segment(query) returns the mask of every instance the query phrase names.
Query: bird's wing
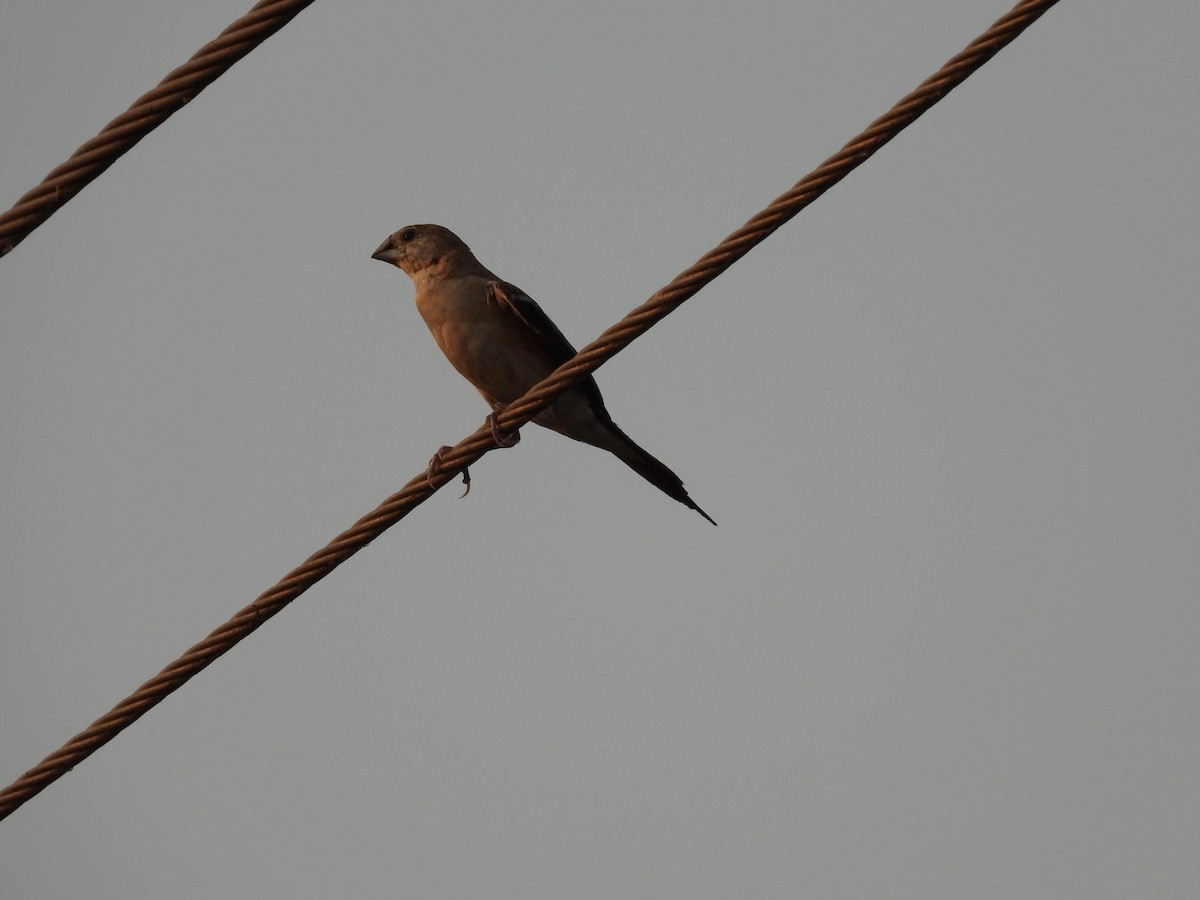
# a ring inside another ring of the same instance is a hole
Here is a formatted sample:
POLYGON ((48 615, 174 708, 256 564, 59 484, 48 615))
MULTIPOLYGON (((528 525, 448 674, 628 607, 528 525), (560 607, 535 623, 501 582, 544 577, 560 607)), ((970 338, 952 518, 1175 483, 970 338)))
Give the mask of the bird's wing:
POLYGON ((499 281, 488 282, 489 300, 495 302, 499 308, 517 319, 538 337, 553 358, 556 365, 560 365, 575 355, 576 351, 566 338, 549 317, 535 301, 514 285, 499 281))
MULTIPOLYGON (((556 367, 564 363, 576 355, 576 350, 549 317, 536 302, 519 288, 509 283, 497 280, 487 283, 488 302, 495 302, 499 308, 519 321, 540 339, 556 367)), ((575 389, 582 391, 601 418, 611 422, 597 385, 592 377, 588 375, 575 389)))

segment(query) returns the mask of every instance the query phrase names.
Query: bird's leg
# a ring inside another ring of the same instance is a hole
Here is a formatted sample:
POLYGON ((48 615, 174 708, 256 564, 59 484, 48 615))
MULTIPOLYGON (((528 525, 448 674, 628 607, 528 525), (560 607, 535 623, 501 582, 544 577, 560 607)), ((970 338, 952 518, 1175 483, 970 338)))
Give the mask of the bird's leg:
MULTIPOLYGON (((441 467, 445 454, 454 449, 447 445, 442 445, 429 461, 426 475, 428 484, 431 488, 435 488, 433 480, 441 467)), ((469 493, 471 484, 471 480, 468 467, 462 467, 463 482, 465 486, 464 492, 459 499, 465 498, 469 493)))
POLYGON ((520 441, 520 432, 515 430, 506 435, 502 434, 497 421, 498 417, 505 409, 507 404, 496 402, 492 404, 493 412, 487 416, 486 421, 490 428, 492 436, 498 447, 503 448, 512 448, 520 441))

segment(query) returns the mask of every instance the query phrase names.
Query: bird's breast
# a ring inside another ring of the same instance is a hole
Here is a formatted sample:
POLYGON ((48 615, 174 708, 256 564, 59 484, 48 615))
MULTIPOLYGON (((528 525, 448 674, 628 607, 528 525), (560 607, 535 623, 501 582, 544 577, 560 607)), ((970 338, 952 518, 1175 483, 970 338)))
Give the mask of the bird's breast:
POLYGON ((486 300, 486 293, 482 285, 476 291, 417 291, 417 307, 437 343, 451 364, 491 403, 509 403, 523 394, 527 389, 550 373, 554 368, 537 338, 524 324, 486 300))

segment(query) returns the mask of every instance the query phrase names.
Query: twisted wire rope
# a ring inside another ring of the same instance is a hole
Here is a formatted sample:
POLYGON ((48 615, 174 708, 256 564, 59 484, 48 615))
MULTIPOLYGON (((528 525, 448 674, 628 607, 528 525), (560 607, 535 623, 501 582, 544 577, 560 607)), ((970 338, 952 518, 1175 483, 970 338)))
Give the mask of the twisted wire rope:
MULTIPOLYGON (((512 404, 497 419, 502 431, 518 428, 702 288, 870 156, 1020 34, 1059 0, 1023 0, 933 75, 839 151, 634 310, 512 404)), ((445 453, 438 471, 420 474, 316 553, 78 735, 0 792, 0 819, 4 818, 111 739, 345 561, 430 497, 434 492, 497 445, 486 424, 445 453)))
POLYGON ((153 89, 141 97, 125 112, 113 120, 44 178, 42 182, 22 196, 13 207, 0 216, 0 258, 10 252, 35 229, 155 128, 190 101, 228 69, 311 4, 314 0, 262 0, 193 55, 187 62, 170 73, 153 89))

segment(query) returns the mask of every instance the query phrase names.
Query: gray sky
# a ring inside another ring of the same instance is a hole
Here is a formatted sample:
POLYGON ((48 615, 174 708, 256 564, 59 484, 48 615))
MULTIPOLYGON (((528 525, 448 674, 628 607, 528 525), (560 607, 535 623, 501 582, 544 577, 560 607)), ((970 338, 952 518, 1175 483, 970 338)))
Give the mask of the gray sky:
MULTIPOLYGON (((631 897, 1192 898, 1200 891, 1199 660, 1200 421, 1198 4, 1063 3, 875 158, 598 373, 615 421, 678 472, 719 529, 660 494, 608 455, 537 428, 477 465, 470 498, 444 491, 100 752, 0 825, 0 877, 10 898, 631 897)), ((313 6, 132 151, 0 263, 0 563, 5 577, 0 652, 0 782, 9 783, 423 468, 432 451, 475 430, 488 410, 442 358, 413 307, 409 280, 368 257, 401 224, 436 221, 460 233, 484 263, 537 299, 578 346, 588 342, 849 139, 1007 10, 1008 2, 401 4, 355 0, 313 6)), ((0 12, 0 205, 5 207, 240 13, 250 0, 179 3, 9 0, 0 12)))

